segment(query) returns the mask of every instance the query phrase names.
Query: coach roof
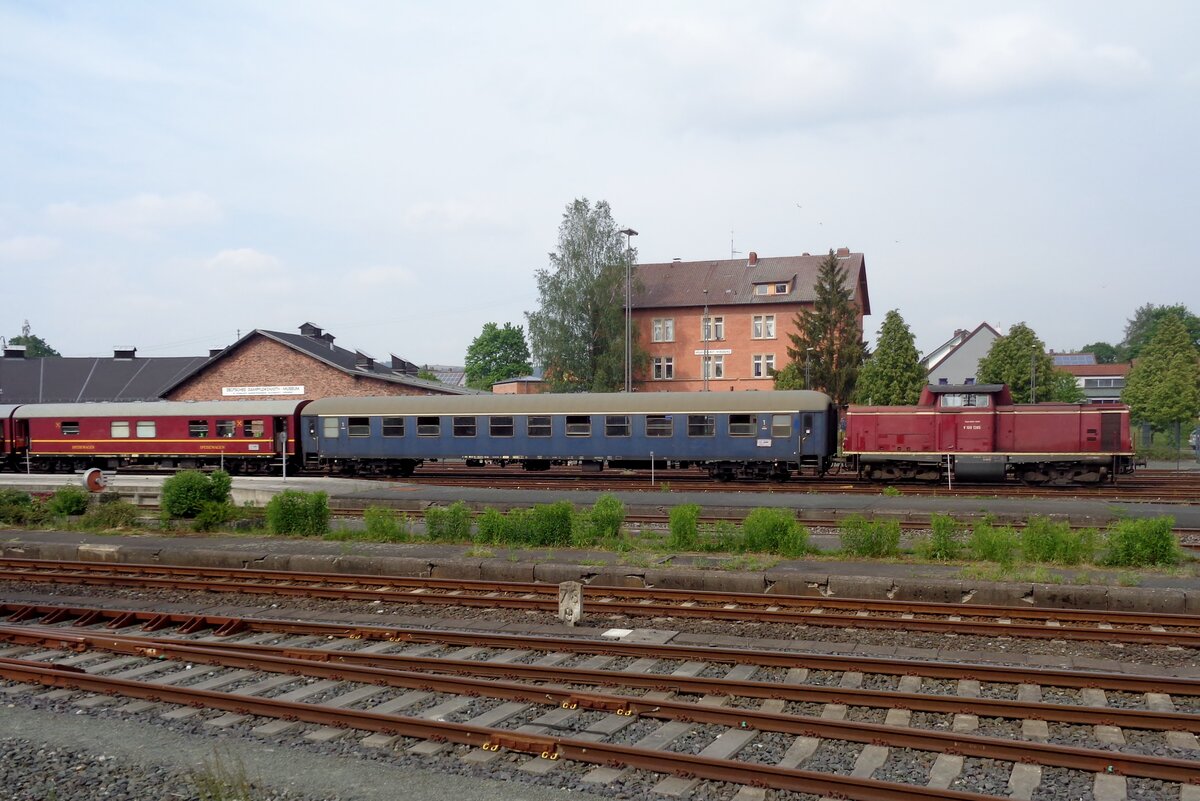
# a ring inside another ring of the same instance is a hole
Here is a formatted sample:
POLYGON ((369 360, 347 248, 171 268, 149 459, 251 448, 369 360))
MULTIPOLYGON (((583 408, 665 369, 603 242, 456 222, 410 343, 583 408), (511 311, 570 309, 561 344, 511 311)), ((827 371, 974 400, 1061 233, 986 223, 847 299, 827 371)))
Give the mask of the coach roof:
POLYGON ((172 416, 219 417, 239 418, 245 416, 288 416, 294 414, 302 401, 275 401, 245 400, 247 401, 153 402, 58 404, 37 404, 21 406, 13 417, 20 419, 62 418, 67 419, 100 417, 143 418, 172 416))
POLYGON ((762 392, 706 392, 598 393, 519 395, 344 397, 315 400, 305 408, 304 414, 321 416, 428 415, 629 414, 797 412, 801 411, 824 412, 830 404, 830 397, 820 392, 797 390, 762 392))

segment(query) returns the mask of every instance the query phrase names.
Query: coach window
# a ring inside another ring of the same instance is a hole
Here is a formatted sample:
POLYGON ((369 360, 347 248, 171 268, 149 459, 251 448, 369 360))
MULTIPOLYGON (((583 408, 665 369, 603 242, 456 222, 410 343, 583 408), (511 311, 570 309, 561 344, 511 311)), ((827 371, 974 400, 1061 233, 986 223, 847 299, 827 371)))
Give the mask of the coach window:
POLYGON ((210 431, 210 425, 208 420, 189 420, 188 425, 188 434, 189 438, 205 438, 209 437, 210 431))
POLYGON ((988 407, 990 404, 990 396, 985 394, 965 393, 948 393, 942 395, 941 407, 946 408, 975 407, 988 407))
POLYGON ((324 417, 322 420, 322 434, 327 439, 339 439, 339 434, 340 417, 324 417))
POLYGON ((138 421, 136 425, 136 433, 138 438, 154 438, 156 435, 156 425, 155 421, 138 421))
POLYGON ((711 415, 688 415, 688 437, 711 437, 715 436, 715 418, 711 415))
POLYGON ((248 438, 262 438, 264 434, 264 421, 260 419, 249 419, 242 422, 242 436, 248 438))
POLYGON ((361 438, 370 436, 370 417, 349 417, 347 429, 349 437, 361 438))
POLYGON ((110 436, 113 438, 129 438, 130 434, 129 421, 113 421, 110 425, 110 436))
POLYGON ((475 416, 457 416, 453 418, 453 435, 456 437, 475 437, 477 432, 477 422, 475 416))
POLYGON ((435 437, 440 436, 440 417, 434 416, 421 416, 417 418, 417 432, 418 436, 422 436, 435 437))
POLYGON ((773 438, 790 437, 792 428, 790 415, 784 414, 777 414, 772 416, 772 423, 771 432, 773 438))
POLYGON ((77 436, 80 432, 79 423, 76 421, 63 421, 60 425, 62 435, 67 436, 77 436))
POLYGON ((548 437, 552 436, 552 418, 548 416, 529 416, 527 419, 527 436, 532 437, 548 437))
POLYGON ((217 438, 231 438, 235 436, 237 424, 237 420, 227 419, 218 419, 215 426, 217 438))
POLYGON ((493 437, 511 437, 515 435, 514 418, 511 416, 497 416, 489 418, 489 434, 493 437))
POLYGON ((382 417, 382 436, 389 438, 403 437, 405 432, 404 417, 382 417))
POLYGON ((646 437, 671 437, 673 434, 673 421, 671 415, 648 415, 646 418, 646 437))
POLYGON ((756 415, 740 414, 731 414, 729 417, 728 427, 730 436, 755 436, 757 427, 757 422, 756 415))
POLYGON ((568 415, 566 418, 566 432, 567 436, 590 436, 591 432, 591 420, 590 416, 584 415, 568 415))
POLYGON ((610 437, 629 437, 631 434, 630 417, 621 415, 610 415, 605 417, 605 436, 610 437))

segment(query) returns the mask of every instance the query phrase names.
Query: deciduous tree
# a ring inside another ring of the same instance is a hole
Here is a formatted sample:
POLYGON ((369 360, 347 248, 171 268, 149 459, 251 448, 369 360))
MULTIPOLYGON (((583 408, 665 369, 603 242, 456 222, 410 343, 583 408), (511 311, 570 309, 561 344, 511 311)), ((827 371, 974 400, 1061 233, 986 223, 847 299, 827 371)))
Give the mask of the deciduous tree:
POLYGON ((1027 403, 1031 401, 1032 378, 1036 375, 1036 399, 1042 401, 1079 402, 1084 398, 1074 377, 1064 371, 1057 370, 1043 343, 1024 322, 1013 325, 1008 334, 994 341, 988 353, 979 363, 978 380, 982 383, 1008 385, 1015 403, 1027 403))
POLYGON ((1200 319, 1183 304, 1167 305, 1156 305, 1148 303, 1138 308, 1131 319, 1127 321, 1124 340, 1121 344, 1122 350, 1122 361, 1127 361, 1139 357, 1144 349, 1153 338, 1157 330, 1166 318, 1175 317, 1185 326, 1191 344, 1195 347, 1200 347, 1200 319))
POLYGON ((488 389, 496 382, 511 378, 529 375, 532 371, 529 348, 526 343, 523 328, 506 322, 502 328, 492 321, 484 325, 480 335, 474 339, 468 348, 465 360, 466 385, 476 389, 488 389))
POLYGON ((828 257, 821 263, 815 288, 816 297, 813 306, 796 315, 794 322, 796 333, 788 334, 791 344, 786 348, 791 363, 775 374, 775 386, 780 389, 804 388, 806 371, 810 377, 809 388, 827 392, 839 405, 848 403, 854 392, 858 372, 866 354, 859 318, 859 307, 854 303, 847 281, 847 274, 834 252, 830 249, 828 257))
POLYGON ((1085 353, 1090 353, 1094 355, 1098 364, 1112 364, 1117 362, 1120 358, 1120 351, 1117 347, 1106 342, 1096 342, 1083 347, 1080 352, 1085 353))
POLYGON ((60 357, 61 355, 57 350, 51 347, 40 337, 31 333, 31 327, 27 319, 22 325, 21 334, 8 339, 8 344, 16 346, 24 346, 26 350, 26 355, 32 357, 60 357))
POLYGON ((1121 399, 1131 407, 1131 417, 1137 422, 1147 422, 1159 430, 1169 430, 1176 423, 1190 423, 1200 412, 1200 364, 1197 352, 1185 323, 1180 317, 1172 315, 1164 318, 1130 373, 1121 399))
MULTIPOLYGON (((599 201, 593 207, 587 199, 577 199, 567 207, 560 225, 557 252, 549 254, 550 266, 535 273, 539 294, 539 310, 526 313, 533 356, 543 366, 546 380, 553 391, 617 391, 624 387, 625 290, 626 262, 636 263, 636 251, 627 249, 606 201, 599 201)), ((632 346, 635 366, 644 361, 644 354, 637 346, 634 328, 632 346)))
POLYGON ((927 382, 927 373, 920 363, 920 356, 915 346, 913 334, 898 311, 893 309, 887 313, 880 329, 874 351, 863 364, 858 376, 855 394, 856 402, 877 405, 914 405, 919 401, 921 391, 927 382))

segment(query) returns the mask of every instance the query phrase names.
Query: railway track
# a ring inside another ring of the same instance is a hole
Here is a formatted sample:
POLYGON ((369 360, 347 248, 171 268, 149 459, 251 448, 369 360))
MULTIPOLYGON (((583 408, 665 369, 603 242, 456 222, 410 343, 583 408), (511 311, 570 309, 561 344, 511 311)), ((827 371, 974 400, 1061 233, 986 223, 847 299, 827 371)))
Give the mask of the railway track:
POLYGON ((742 649, 713 649, 583 639, 459 633, 96 608, 5 604, 0 612, 0 690, 12 697, 52 686, 59 701, 81 709, 106 705, 126 714, 154 714, 166 720, 198 719, 215 729, 247 724, 256 734, 316 742, 356 734, 365 746, 386 746, 432 757, 462 744, 455 757, 478 766, 509 759, 517 770, 544 775, 572 763, 597 787, 626 778, 631 768, 650 772, 646 789, 666 796, 687 794, 702 779, 742 784, 738 799, 762 798, 761 787, 854 799, 994 798, 962 782, 982 764, 1003 775, 1012 794, 1030 798, 1045 778, 1070 776, 1099 790, 1136 790, 1153 781, 1183 801, 1194 801, 1200 777, 1196 732, 1200 731, 1200 680, 896 660, 868 660, 742 649), (915 761, 927 769, 904 772, 908 782, 890 780, 897 764, 915 761), (832 755, 854 765, 830 771, 832 755))
MULTIPOLYGON (((685 618, 857 629, 884 629, 960 635, 1131 643, 1200 648, 1200 616, 1046 608, 908 602, 843 598, 615 587, 588 585, 583 588, 584 614, 622 615, 637 618, 685 618)), ((0 580, 39 584, 84 585, 300 597, 456 607, 521 609, 553 614, 558 611, 557 584, 500 582, 259 570, 16 559, 0 559, 0 580)))

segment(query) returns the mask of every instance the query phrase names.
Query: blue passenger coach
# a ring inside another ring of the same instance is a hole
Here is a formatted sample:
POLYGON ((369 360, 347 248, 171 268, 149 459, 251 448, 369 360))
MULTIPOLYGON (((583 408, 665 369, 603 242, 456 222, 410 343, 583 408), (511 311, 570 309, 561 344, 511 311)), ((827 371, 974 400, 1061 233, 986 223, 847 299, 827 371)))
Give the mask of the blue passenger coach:
POLYGON ((306 466, 346 471, 408 475, 424 461, 461 460, 471 464, 519 463, 528 470, 544 470, 554 464, 579 463, 587 469, 655 467, 664 468, 700 467, 721 480, 740 477, 784 479, 805 467, 821 474, 836 453, 836 410, 827 394, 805 391, 768 392, 348 397, 319 399, 304 408, 301 430, 306 466))

